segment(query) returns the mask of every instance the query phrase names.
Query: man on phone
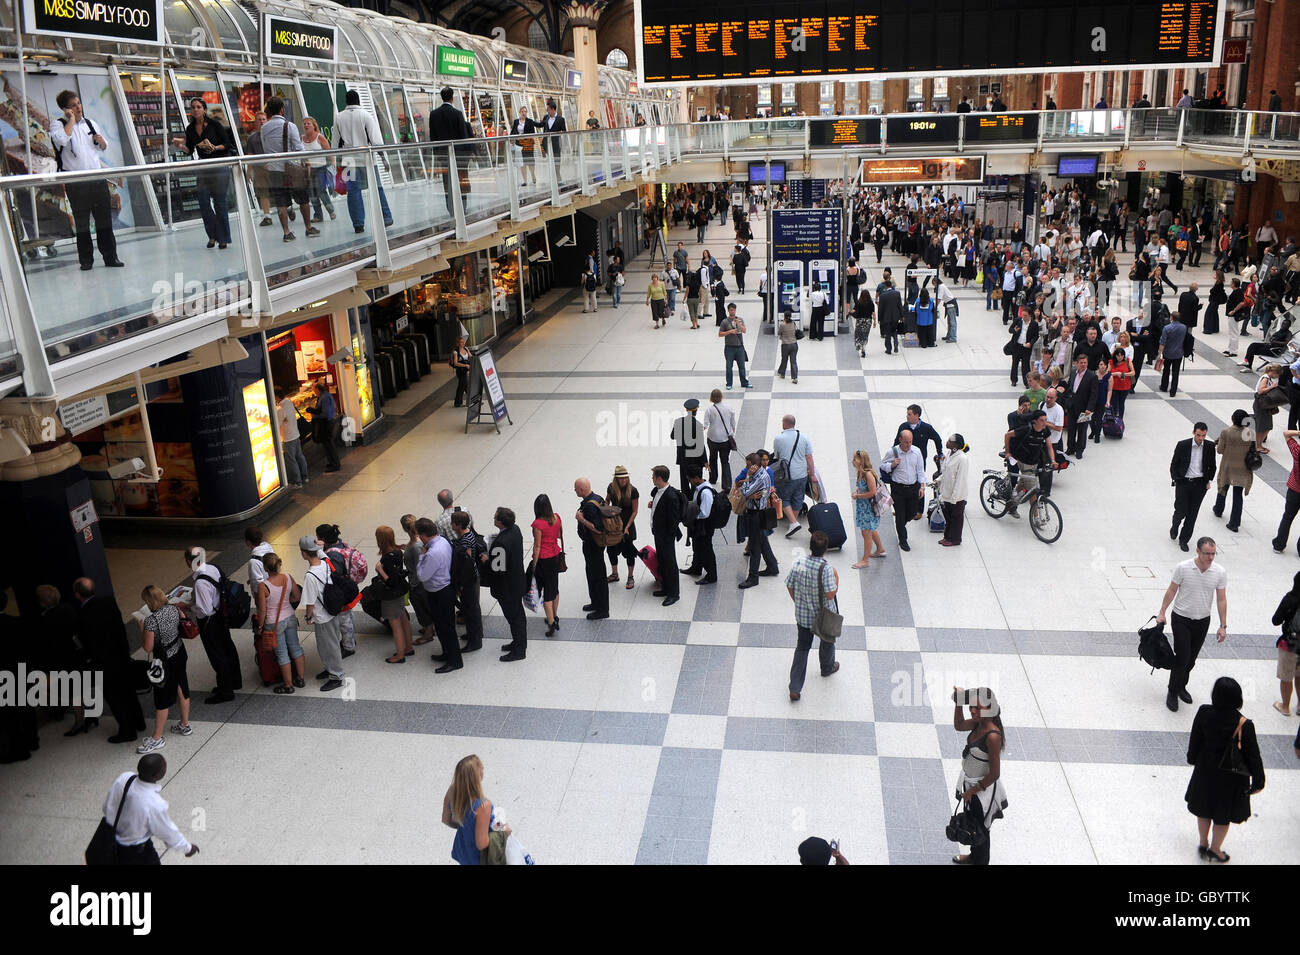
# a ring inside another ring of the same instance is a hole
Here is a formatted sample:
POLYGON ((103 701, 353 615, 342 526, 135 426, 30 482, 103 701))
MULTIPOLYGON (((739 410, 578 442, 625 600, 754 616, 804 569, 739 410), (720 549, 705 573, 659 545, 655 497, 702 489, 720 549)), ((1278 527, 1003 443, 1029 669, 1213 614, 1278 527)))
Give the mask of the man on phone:
MULTIPOLYGON (((94 248, 90 231, 90 220, 93 215, 97 245, 107 267, 125 267, 117 256, 116 242, 112 227, 112 201, 106 179, 88 179, 66 184, 65 191, 73 216, 81 270, 93 269, 94 248)), ((107 149, 107 142, 89 120, 85 118, 78 93, 64 89, 55 99, 64 116, 51 125, 50 135, 62 171, 93 171, 103 168, 101 153, 107 149)))

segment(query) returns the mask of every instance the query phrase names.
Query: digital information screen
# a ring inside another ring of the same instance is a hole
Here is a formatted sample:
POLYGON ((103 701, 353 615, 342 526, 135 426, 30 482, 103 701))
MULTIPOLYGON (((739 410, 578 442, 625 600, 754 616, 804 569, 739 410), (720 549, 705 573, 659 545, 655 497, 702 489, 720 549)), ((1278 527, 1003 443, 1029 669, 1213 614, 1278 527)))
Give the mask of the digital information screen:
POLYGON ((1077 176, 1088 177, 1097 175, 1099 157, 1095 154, 1087 155, 1063 155, 1058 158, 1058 164, 1057 175, 1061 177, 1072 177, 1077 176))
POLYGON ((862 179, 864 183, 897 185, 942 183, 949 184, 981 184, 984 179, 985 160, 983 156, 949 156, 945 157, 865 159, 862 163, 862 179))
MULTIPOLYGON (((748 181, 756 183, 765 182, 769 167, 767 163, 751 161, 748 166, 748 181)), ((775 161, 770 163, 770 183, 784 183, 786 176, 786 163, 782 161, 775 161)))
POLYGON ((842 242, 841 210, 837 208, 818 209, 781 209, 773 212, 772 255, 774 260, 840 259, 842 242))
POLYGON ((888 118, 886 128, 886 140, 891 145, 918 144, 940 144, 949 145, 957 143, 960 119, 956 114, 931 115, 911 117, 905 116, 888 118))
POLYGON ((965 115, 964 142, 990 143, 1032 141, 1037 139, 1039 123, 1039 114, 999 113, 972 112, 965 115))
POLYGON ((813 179, 800 178, 790 180, 788 184, 786 199, 791 207, 807 207, 819 202, 824 202, 826 198, 826 179, 813 179))
POLYGON ((910 0, 905 4, 884 0, 802 0, 781 3, 759 0, 738 10, 722 3, 679 0, 636 1, 637 68, 644 82, 654 84, 729 85, 764 79, 833 78, 869 74, 875 78, 937 72, 946 75, 1084 70, 1111 67, 1217 66, 1223 34, 1224 0, 910 0))
POLYGON ((813 148, 867 146, 880 146, 881 120, 872 118, 843 118, 839 119, 809 119, 810 146, 813 148))

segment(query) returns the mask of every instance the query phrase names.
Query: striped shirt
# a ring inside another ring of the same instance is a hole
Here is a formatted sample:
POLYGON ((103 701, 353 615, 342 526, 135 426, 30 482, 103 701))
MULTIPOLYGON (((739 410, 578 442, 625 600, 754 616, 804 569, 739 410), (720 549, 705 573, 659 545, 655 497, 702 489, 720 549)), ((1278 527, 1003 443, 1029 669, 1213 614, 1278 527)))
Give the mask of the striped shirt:
POLYGON ((742 484, 741 491, 746 500, 746 509, 751 511, 765 509, 768 505, 771 491, 773 487, 772 482, 768 469, 760 467, 758 471, 753 477, 742 484), (764 492, 756 498, 750 497, 760 490, 764 492))
POLYGON ((1201 572, 1192 558, 1177 564, 1171 581, 1179 586, 1172 605, 1173 612, 1185 618, 1195 620, 1209 618, 1217 590, 1226 588, 1227 579, 1226 570, 1216 562, 1212 562, 1208 570, 1201 572))

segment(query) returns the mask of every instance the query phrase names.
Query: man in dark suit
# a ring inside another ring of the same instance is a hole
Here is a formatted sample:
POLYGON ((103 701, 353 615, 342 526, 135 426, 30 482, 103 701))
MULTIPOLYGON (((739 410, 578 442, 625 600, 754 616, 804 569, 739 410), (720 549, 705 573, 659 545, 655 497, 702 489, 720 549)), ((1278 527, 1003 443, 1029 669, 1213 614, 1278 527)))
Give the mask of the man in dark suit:
POLYGON ((79 635, 90 661, 91 669, 103 671, 105 703, 118 724, 118 732, 108 739, 112 743, 135 742, 138 733, 145 729, 145 721, 133 683, 131 668, 131 651, 120 610, 113 598, 96 596, 94 581, 83 577, 74 581, 73 590, 79 605, 78 616, 79 635))
POLYGON ((499 529, 490 549, 480 557, 483 567, 483 579, 489 582, 490 593, 497 600, 510 627, 512 640, 503 646, 504 655, 499 658, 501 662, 512 662, 525 659, 527 644, 527 623, 522 601, 527 590, 523 556, 522 536, 513 510, 501 506, 495 512, 494 525, 499 529))
MULTIPOLYGON (((452 103, 454 93, 452 88, 446 87, 441 90, 442 105, 429 114, 430 141, 435 142, 453 142, 473 138, 473 131, 463 114, 452 103)), ((462 194, 468 191, 468 164, 470 156, 465 146, 455 146, 457 164, 462 194)), ((454 208, 452 179, 449 172, 443 176, 447 208, 450 213, 454 208)))
POLYGON ((1085 413, 1090 413, 1097 395, 1098 381, 1097 374, 1089 369, 1087 354, 1077 353, 1074 360, 1074 369, 1066 379, 1067 395, 1064 403, 1068 419, 1068 437, 1066 449, 1067 454, 1081 460, 1087 442, 1088 420, 1080 420, 1085 413))
POLYGON ((888 279, 888 285, 879 294, 877 305, 877 313, 880 326, 880 333, 883 340, 886 354, 893 354, 900 349, 898 334, 904 319, 904 309, 900 293, 888 279))
POLYGON ((682 493, 689 496, 692 492, 689 477, 691 469, 707 470, 708 452, 705 430, 695 416, 700 403, 695 397, 684 401, 684 408, 688 412, 673 423, 670 435, 676 447, 676 460, 680 476, 680 488, 682 493))
POLYGON ((1174 513, 1170 529, 1170 540, 1177 539, 1181 550, 1187 552, 1202 501, 1209 487, 1213 486, 1216 469, 1215 444, 1205 440, 1209 428, 1202 421, 1194 425, 1193 436, 1176 443, 1170 466, 1170 475, 1175 491, 1174 513))
MULTIPOLYGON (((548 99, 546 106, 546 115, 540 124, 540 131, 546 133, 560 133, 568 131, 564 117, 558 113, 558 108, 555 99, 548 99)), ((554 156, 559 154, 559 141, 547 138, 543 138, 544 151, 549 155, 554 156)))
POLYGON ((660 589, 653 591, 653 596, 663 596, 662 606, 670 606, 679 600, 680 583, 675 546, 681 535, 680 527, 685 507, 685 499, 681 492, 669 485, 670 469, 663 464, 652 468, 652 532, 659 567, 660 589))
POLYGON ((1131 343, 1134 349, 1133 361, 1134 371, 1134 382, 1138 381, 1144 363, 1153 362, 1158 346, 1158 336, 1154 333, 1150 317, 1140 313, 1126 323, 1126 328, 1130 336, 1131 343))
POLYGON ((1198 284, 1193 282, 1185 291, 1180 294, 1177 307, 1180 321, 1189 329, 1196 329, 1198 322, 1198 313, 1202 306, 1197 295, 1198 284))

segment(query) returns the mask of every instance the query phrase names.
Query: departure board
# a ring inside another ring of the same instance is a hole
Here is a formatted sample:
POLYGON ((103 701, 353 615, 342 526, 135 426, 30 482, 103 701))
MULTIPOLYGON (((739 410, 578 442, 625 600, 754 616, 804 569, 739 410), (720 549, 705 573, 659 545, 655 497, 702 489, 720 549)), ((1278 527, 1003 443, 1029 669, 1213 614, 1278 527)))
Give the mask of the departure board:
POLYGON ((972 112, 965 115, 964 142, 970 143, 1017 142, 1036 140, 1038 135, 1039 115, 1034 113, 1025 114, 1021 113, 1000 112, 996 113, 972 112))
POLYGON ((985 162, 983 156, 946 156, 929 158, 895 158, 863 159, 862 164, 862 181, 871 184, 982 184, 984 177, 985 162))
POLYGON ((891 145, 926 144, 956 144, 960 119, 957 114, 928 114, 924 115, 888 117, 886 128, 886 140, 891 145))
POLYGON ((866 146, 879 146, 881 141, 880 120, 875 118, 838 118, 834 119, 809 119, 810 146, 814 148, 866 146))
POLYGON ((1217 65, 1220 54, 1224 0, 906 0, 798 0, 782 3, 761 0, 738 7, 713 0, 636 0, 638 68, 645 83, 716 85, 791 78, 835 78, 868 74, 880 78, 930 72, 952 75, 1080 70, 1122 66, 1126 68, 1217 65))

